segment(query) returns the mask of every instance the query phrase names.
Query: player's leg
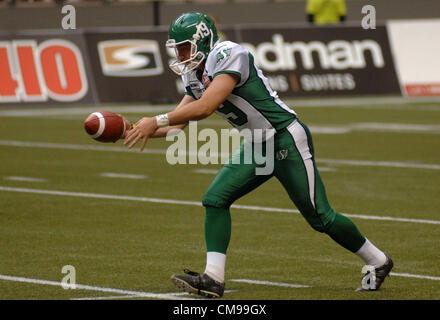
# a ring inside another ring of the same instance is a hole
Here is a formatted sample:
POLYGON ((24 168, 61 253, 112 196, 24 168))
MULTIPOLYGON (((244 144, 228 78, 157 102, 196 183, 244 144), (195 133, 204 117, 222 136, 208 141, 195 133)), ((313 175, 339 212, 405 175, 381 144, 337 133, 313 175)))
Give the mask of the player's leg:
POLYGON ((240 148, 236 150, 229 160, 229 163, 225 164, 218 173, 205 193, 203 200, 206 212, 205 219, 205 238, 207 253, 206 267, 203 275, 192 273, 188 276, 173 275, 172 279, 174 283, 183 289, 191 292, 205 295, 209 297, 218 297, 222 295, 224 286, 224 280, 226 261, 226 255, 231 235, 231 224, 230 205, 236 200, 253 190, 273 176, 271 175, 256 175, 256 171, 257 166, 253 160, 248 164, 244 156, 245 150, 245 146, 243 143, 240 148))
POLYGON ((372 265, 377 268, 387 263, 387 256, 362 235, 356 226, 350 219, 334 210, 330 205, 327 198, 324 185, 319 174, 313 155, 314 153, 311 135, 307 127, 299 121, 290 127, 287 133, 283 134, 277 144, 277 149, 284 148, 288 149, 288 155, 286 159, 275 161, 275 175, 283 185, 287 191, 290 197, 307 221, 315 230, 328 234, 332 239, 345 248, 358 255, 368 265, 372 265))
POLYGON ((206 209, 205 224, 205 236, 207 251, 207 265, 206 272, 220 279, 224 278, 224 263, 218 264, 226 254, 229 243, 231 232, 231 228, 230 205, 238 199, 250 192, 272 177, 272 175, 256 175, 256 168, 257 166, 253 160, 249 161, 245 158, 245 142, 232 155, 228 163, 224 165, 218 173, 205 193, 203 200, 203 204, 206 209), (221 269, 215 274, 217 264, 221 269))

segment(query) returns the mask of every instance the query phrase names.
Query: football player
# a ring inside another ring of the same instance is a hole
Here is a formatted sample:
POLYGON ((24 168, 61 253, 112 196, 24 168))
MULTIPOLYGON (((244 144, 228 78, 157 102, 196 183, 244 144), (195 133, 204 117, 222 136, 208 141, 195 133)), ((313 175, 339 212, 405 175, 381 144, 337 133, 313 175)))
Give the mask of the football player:
POLYGON ((264 175, 256 174, 257 162, 230 161, 221 168, 204 195, 203 202, 206 212, 205 220, 206 268, 202 274, 186 270, 184 275, 171 275, 172 282, 183 290, 208 297, 222 297, 224 292, 226 256, 231 234, 231 223, 230 206, 236 200, 255 189, 272 177, 276 177, 288 193, 292 201, 313 229, 325 233, 344 248, 359 256, 365 263, 364 271, 365 275, 358 290, 378 290, 393 266, 392 260, 364 236, 350 219, 334 210, 329 203, 315 161, 312 137, 308 128, 299 118, 297 114, 284 103, 272 89, 262 71, 256 66, 253 55, 240 45, 231 41, 219 41, 214 23, 210 17, 202 13, 190 12, 181 15, 172 22, 169 28, 169 39, 165 45, 176 50, 177 60, 170 64, 170 68, 183 79, 186 93, 176 108, 169 113, 140 119, 133 128, 127 132, 124 143, 130 149, 141 140, 140 150, 143 150, 148 139, 154 137, 164 137, 172 129, 183 129, 190 121, 203 119, 215 112, 223 117, 238 130, 267 130, 263 141, 244 141, 240 148, 233 153, 232 157, 242 157, 247 143, 264 143, 273 138, 274 157, 265 161, 274 161, 273 172, 264 175))

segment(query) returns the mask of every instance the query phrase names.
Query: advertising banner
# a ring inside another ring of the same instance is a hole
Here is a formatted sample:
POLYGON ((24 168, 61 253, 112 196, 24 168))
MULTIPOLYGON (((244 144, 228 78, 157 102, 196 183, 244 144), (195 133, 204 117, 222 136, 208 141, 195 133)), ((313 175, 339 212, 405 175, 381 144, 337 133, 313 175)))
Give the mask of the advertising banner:
MULTIPOLYGON (((101 103, 144 103, 168 103, 180 101, 184 94, 183 84, 180 77, 173 73, 168 66, 170 60, 175 58, 175 52, 166 48, 165 44, 168 37, 167 29, 151 31, 137 31, 123 32, 107 31, 103 29, 98 32, 86 32, 85 36, 93 73, 95 77, 97 94, 101 103)), ((233 36, 233 32, 225 32, 229 40, 233 36)))
MULTIPOLYGON (((164 47, 168 36, 166 27, 146 28, 104 28, 83 30, 78 32, 64 32, 60 30, 25 32, 0 36, 0 105, 65 105, 127 103, 174 103, 179 101, 185 92, 180 78, 168 68, 169 60, 174 58, 174 52, 164 47)), ((227 40, 236 41, 244 46, 254 55, 255 63, 261 67, 273 88, 282 98, 312 96, 323 96, 400 94, 400 88, 394 67, 386 28, 380 25, 374 30, 364 30, 360 27, 292 27, 266 26, 256 27, 238 25, 222 31, 227 40)))
POLYGON ((85 47, 82 34, 78 33, 63 34, 59 32, 46 34, 27 32, 10 35, 0 35, 0 106, 5 104, 18 106, 29 105, 91 104, 96 102, 93 93, 93 78, 89 71, 88 58, 84 55, 85 47))
POLYGON ((95 77, 97 94, 101 103, 122 103, 129 102, 167 103, 179 100, 182 95, 178 93, 175 83, 177 78, 168 67, 169 55, 165 47, 167 32, 102 32, 86 32, 85 36, 91 63, 92 71, 95 77))
POLYGON ((401 94, 393 63, 386 30, 382 25, 373 30, 365 30, 360 27, 324 27, 302 28, 251 28, 241 30, 242 44, 254 55, 256 62, 263 70, 268 77, 273 88, 278 91, 279 95, 292 97, 301 96, 364 95, 401 94))
POLYGON ((388 29, 398 75, 404 94, 408 96, 440 96, 440 61, 439 57, 440 47, 440 19, 434 19, 430 20, 398 20, 388 22, 388 29))

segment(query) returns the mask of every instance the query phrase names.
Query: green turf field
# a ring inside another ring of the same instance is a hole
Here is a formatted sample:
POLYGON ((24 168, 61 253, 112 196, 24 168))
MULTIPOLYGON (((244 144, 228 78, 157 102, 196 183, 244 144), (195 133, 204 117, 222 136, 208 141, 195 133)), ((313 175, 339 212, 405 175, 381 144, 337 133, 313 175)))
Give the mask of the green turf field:
MULTIPOLYGON (((170 280, 172 273, 181 273, 184 268, 202 272, 205 266, 205 247, 203 230, 204 210, 200 205, 204 192, 220 165, 169 165, 164 152, 173 143, 160 139, 149 140, 145 152, 127 151, 122 143, 104 144, 93 141, 83 130, 83 120, 94 108, 76 109, 35 111, 29 114, 0 109, 0 299, 77 299, 106 297, 110 299, 167 299, 199 297, 179 293, 170 280), (76 272, 76 289, 63 289, 60 283, 65 276, 62 267, 72 265, 76 272)), ((423 299, 436 300, 440 299, 440 102, 423 102, 359 104, 355 102, 339 107, 311 105, 293 107, 312 131, 317 160, 330 202, 335 209, 349 216, 369 239, 393 258, 396 266, 380 291, 369 293, 353 291, 360 284, 362 260, 335 244, 328 236, 314 231, 295 209, 278 181, 274 178, 236 203, 245 207, 232 209, 232 236, 228 253, 225 299, 302 299, 359 300, 423 299)), ((115 109, 133 121, 156 112, 121 107, 115 109)), ((198 128, 230 128, 228 124, 215 115, 198 124, 198 128)))

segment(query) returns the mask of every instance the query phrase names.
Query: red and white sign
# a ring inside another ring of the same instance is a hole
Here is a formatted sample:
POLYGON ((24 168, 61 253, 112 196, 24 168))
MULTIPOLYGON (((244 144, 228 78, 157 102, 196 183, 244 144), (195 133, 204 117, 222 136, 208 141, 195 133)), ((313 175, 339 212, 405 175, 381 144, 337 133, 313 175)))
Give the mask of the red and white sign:
POLYGON ((66 102, 77 101, 83 98, 88 90, 88 84, 81 52, 73 42, 61 39, 50 39, 37 44, 37 40, 22 40, 0 41, 0 102, 35 102, 52 100, 66 102))
POLYGON ((440 19, 428 20, 397 20, 389 21, 387 26, 396 69, 403 92, 408 96, 440 96, 440 19))

